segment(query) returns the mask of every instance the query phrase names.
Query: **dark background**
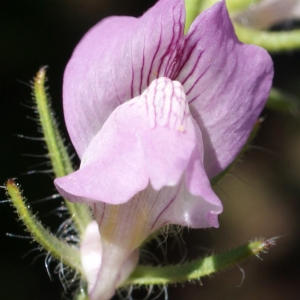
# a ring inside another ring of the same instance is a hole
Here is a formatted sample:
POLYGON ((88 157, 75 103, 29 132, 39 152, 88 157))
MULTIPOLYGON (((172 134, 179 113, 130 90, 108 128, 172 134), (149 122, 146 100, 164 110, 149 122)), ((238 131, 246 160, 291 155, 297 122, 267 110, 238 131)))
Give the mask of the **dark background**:
MULTIPOLYGON (((300 294, 299 234, 300 230, 300 117, 282 114, 266 110, 263 113, 265 120, 255 144, 236 168, 216 189, 226 208, 220 218, 220 229, 192 231, 185 235, 186 244, 190 255, 206 255, 233 247, 258 237, 268 237, 281 236, 276 247, 271 249, 267 255, 261 255, 262 260, 255 258, 240 266, 246 275, 242 283, 243 273, 236 267, 209 278, 202 279, 202 283, 188 284, 169 289, 169 299, 298 299, 300 294)), ((0 91, 0 186, 8 178, 17 177, 33 209, 48 227, 55 232, 62 221, 56 209, 60 203, 60 199, 41 202, 37 201, 56 193, 52 183, 51 174, 27 174, 33 170, 49 170, 46 158, 29 157, 25 154, 41 155, 46 153, 42 142, 17 137, 18 134, 34 137, 40 137, 34 117, 31 98, 30 81, 41 66, 48 65, 49 86, 54 108, 64 133, 61 95, 63 71, 72 51, 84 33, 102 18, 109 15, 128 15, 139 16, 156 1, 120 0, 64 0, 56 1, 12 0, 6 1, 0 0, 0 74, 1 78, 0 91)), ((52 280, 48 277, 44 264, 45 254, 39 250, 36 244, 31 242, 9 203, 1 203, 0 208, 0 299, 32 299, 54 300, 62 298, 63 290, 54 270, 55 263, 50 264, 52 280), (15 236, 8 238, 7 233, 15 236)), ((300 52, 287 52, 280 55, 274 55, 275 69, 275 85, 291 93, 300 98, 300 52)), ((0 199, 6 200, 4 190, 0 199)))

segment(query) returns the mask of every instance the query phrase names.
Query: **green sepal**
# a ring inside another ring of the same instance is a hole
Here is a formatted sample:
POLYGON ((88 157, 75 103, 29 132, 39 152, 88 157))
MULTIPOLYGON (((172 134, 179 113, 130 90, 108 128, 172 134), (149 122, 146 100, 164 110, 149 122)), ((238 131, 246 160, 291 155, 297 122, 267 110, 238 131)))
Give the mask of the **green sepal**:
MULTIPOLYGON (((53 170, 55 177, 62 177, 74 171, 65 145, 58 128, 57 122, 51 107, 51 103, 45 87, 46 77, 46 67, 42 67, 38 72, 34 79, 33 88, 33 94, 42 130, 48 151, 50 160, 53 167, 53 170)), ((81 235, 83 235, 86 227, 92 220, 91 214, 87 205, 72 203, 66 200, 65 202, 67 207, 76 227, 81 235)))
POLYGON ((36 216, 31 213, 30 207, 22 196, 21 192, 18 186, 13 179, 9 179, 6 183, 6 188, 7 194, 10 198, 15 208, 20 220, 21 220, 36 242, 40 244, 51 256, 61 262, 65 265, 82 274, 82 269, 80 259, 80 253, 78 249, 74 246, 72 246, 63 241, 59 239, 43 226, 36 216))
POLYGON ((185 282, 193 280, 198 280, 203 277, 208 276, 240 263, 253 256, 257 256, 261 253, 265 253, 271 246, 275 245, 276 237, 271 239, 259 239, 222 253, 182 264, 173 266, 153 267, 155 266, 137 266, 136 268, 127 280, 121 286, 132 285, 165 285, 185 282))
POLYGON ((299 104, 300 102, 298 98, 294 96, 274 88, 272 88, 267 102, 266 104, 266 108, 276 111, 280 112, 294 115, 298 115, 299 113, 299 104))

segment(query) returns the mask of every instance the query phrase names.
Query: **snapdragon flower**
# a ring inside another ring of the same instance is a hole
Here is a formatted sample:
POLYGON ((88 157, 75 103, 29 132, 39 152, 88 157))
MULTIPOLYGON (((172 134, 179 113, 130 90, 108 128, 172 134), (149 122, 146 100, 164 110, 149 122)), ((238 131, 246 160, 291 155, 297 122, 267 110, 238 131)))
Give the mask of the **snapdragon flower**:
POLYGON ((222 211, 222 204, 210 186, 210 179, 226 168, 236 157, 245 143, 267 99, 273 75, 272 61, 266 51, 256 46, 241 44, 236 37, 223 0, 197 17, 186 35, 184 35, 185 13, 183 0, 160 0, 140 18, 126 17, 111 17, 105 19, 93 27, 78 44, 66 68, 64 79, 64 111, 67 128, 73 144, 81 160, 80 170, 54 181, 59 193, 70 201, 88 204, 92 209, 95 219, 87 228, 81 246, 81 260, 88 284, 90 300, 104 300, 110 298, 135 267, 138 261, 138 249, 149 235, 170 224, 176 224, 193 228, 218 227, 218 216, 222 211))

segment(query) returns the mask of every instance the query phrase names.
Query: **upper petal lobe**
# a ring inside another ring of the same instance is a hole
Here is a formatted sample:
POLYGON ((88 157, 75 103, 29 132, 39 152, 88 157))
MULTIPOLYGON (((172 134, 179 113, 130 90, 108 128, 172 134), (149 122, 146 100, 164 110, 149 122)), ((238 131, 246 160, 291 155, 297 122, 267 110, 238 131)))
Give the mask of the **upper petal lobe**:
POLYGON ((152 80, 173 72, 177 65, 173 63, 181 44, 183 43, 184 7, 182 0, 160 0, 155 6, 150 9, 140 18, 126 17, 113 17, 105 19, 92 28, 84 37, 76 48, 67 66, 64 77, 63 97, 64 101, 64 111, 67 128, 73 144, 80 158, 83 154, 91 140, 100 129, 108 117, 117 106, 134 97, 139 95, 148 87, 152 80))
POLYGON ((251 45, 241 44, 237 39, 223 0, 198 16, 192 25, 187 35, 183 56, 181 62, 181 70, 176 79, 184 85, 192 115, 200 127, 203 137, 205 170, 210 178, 216 175, 229 165, 237 155, 245 143, 255 122, 263 108, 269 93, 273 76, 273 65, 270 57, 264 49, 251 45))

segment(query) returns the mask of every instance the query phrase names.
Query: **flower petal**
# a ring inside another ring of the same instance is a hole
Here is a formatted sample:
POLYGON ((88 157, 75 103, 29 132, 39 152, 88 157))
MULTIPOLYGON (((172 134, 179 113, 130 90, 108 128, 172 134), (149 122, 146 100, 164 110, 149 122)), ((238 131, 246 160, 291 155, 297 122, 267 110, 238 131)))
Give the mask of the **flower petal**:
POLYGON ((137 250, 148 236, 168 224, 178 224, 195 228, 218 227, 217 215, 222 211, 222 205, 212 190, 209 186, 209 181, 206 175, 204 176, 198 179, 198 184, 203 185, 204 195, 195 196, 189 193, 184 178, 174 187, 163 187, 160 191, 154 190, 152 186, 148 185, 146 189, 138 193, 129 201, 121 205, 111 205, 99 202, 93 204, 93 212, 99 226, 103 243, 103 260, 97 281, 98 282, 90 295, 91 299, 103 300, 109 298, 117 287, 123 282, 133 269, 137 262, 137 250))
POLYGON ((204 153, 204 165, 209 178, 213 177, 229 165, 237 155, 245 143, 255 122, 263 108, 269 92, 273 75, 272 62, 269 55, 264 49, 251 45, 241 44, 237 39, 226 9, 225 0, 218 3, 198 16, 192 25, 186 37, 186 42, 181 64, 181 70, 176 79, 183 84, 190 105, 191 113, 198 124, 203 135, 204 153))
POLYGON ((125 261, 122 266, 117 279, 116 284, 117 287, 121 285, 129 276, 134 270, 138 263, 139 259, 139 250, 137 249, 135 249, 125 261))
POLYGON ((195 124, 191 117, 182 85, 165 77, 153 81, 149 88, 140 96, 119 106, 110 116, 99 132, 91 142, 83 157, 80 169, 68 176, 56 179, 55 183, 60 193, 71 201, 100 201, 112 204, 118 204, 126 202, 137 193, 147 187, 149 180, 154 189, 158 190, 165 186, 175 186, 180 180, 189 163, 192 152, 199 142, 195 133, 195 124))
MULTIPOLYGON (((127 202, 150 185, 147 195, 150 207, 146 213, 148 220, 150 212, 153 216, 153 224, 149 225, 151 229, 158 229, 166 223, 183 225, 196 228, 219 226, 215 216, 222 211, 222 206, 219 200, 212 190, 203 165, 203 147, 201 133, 197 124, 190 116, 182 85, 163 77, 152 82, 149 88, 140 96, 118 107, 111 115, 101 130, 92 141, 83 158, 80 170, 63 178, 56 179, 55 183, 60 193, 71 201, 100 202, 111 204, 119 204, 127 202)), ((102 218, 102 212, 94 212, 97 218, 102 218)), ((102 221, 98 219, 98 225, 102 221)))
POLYGON ((108 117, 117 106, 132 98, 141 94, 149 85, 153 79, 170 74, 178 67, 174 60, 177 55, 179 45, 183 43, 184 11, 184 4, 182 0, 161 0, 140 18, 126 17, 115 17, 107 18, 96 25, 86 34, 76 48, 67 66, 64 77, 64 87, 63 92, 65 121, 73 144, 80 158, 81 158, 90 142, 100 129, 108 117))
POLYGON ((80 247, 81 261, 84 272, 88 283, 88 288, 90 292, 93 289, 97 281, 98 274, 101 266, 102 260, 102 244, 97 222, 93 220, 87 227, 83 238, 80 247))
MULTIPOLYGON (((130 249, 126 247, 126 237, 124 240, 124 236, 125 235, 121 236, 124 231, 120 230, 120 232, 111 237, 109 241, 103 241, 103 255, 101 267, 98 271, 98 275, 95 283, 92 287, 88 286, 89 298, 91 300, 107 300, 111 298, 114 294, 116 289, 124 282, 134 269, 138 263, 139 255, 139 250, 130 249)), ((123 222, 121 225, 124 226, 123 222)))

